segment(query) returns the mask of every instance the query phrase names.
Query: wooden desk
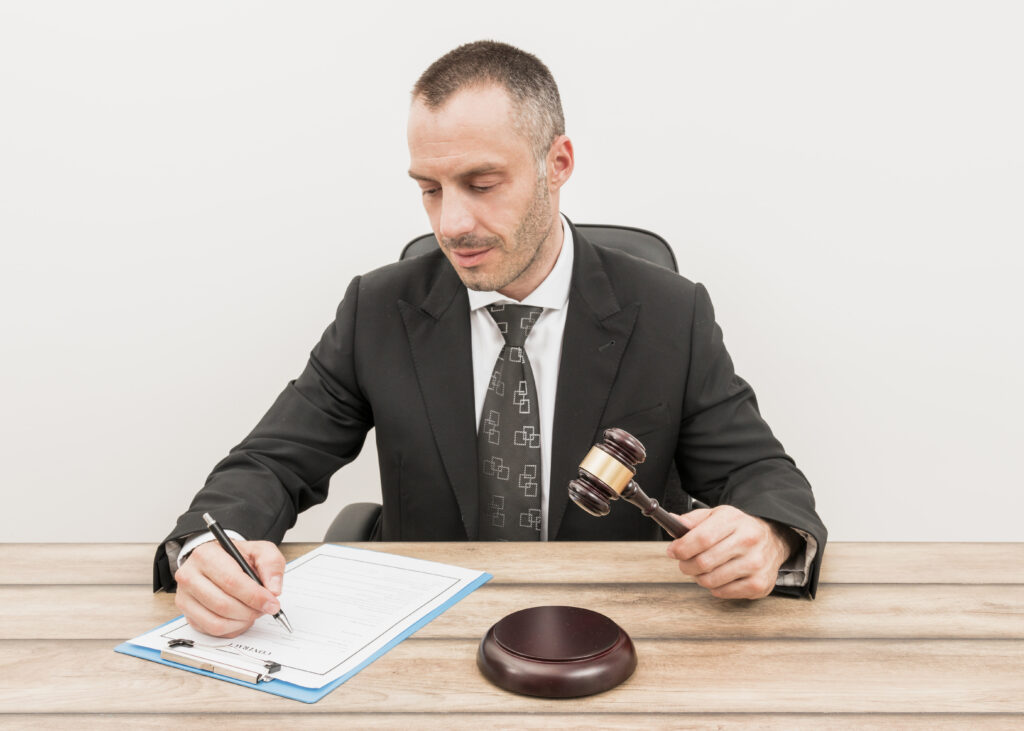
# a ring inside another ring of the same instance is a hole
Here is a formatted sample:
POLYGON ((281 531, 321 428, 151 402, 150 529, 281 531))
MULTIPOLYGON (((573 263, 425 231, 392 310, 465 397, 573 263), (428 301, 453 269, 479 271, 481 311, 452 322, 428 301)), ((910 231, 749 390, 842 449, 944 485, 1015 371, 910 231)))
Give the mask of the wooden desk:
MULTIPOLYGON (((176 616, 172 595, 150 594, 152 545, 0 544, 0 719, 0 726, 23 729, 360 728, 544 728, 553 727, 700 728, 715 727, 801 729, 879 727, 925 729, 1024 728, 1024 544, 829 544, 817 602, 771 598, 755 602, 717 600, 679 574, 659 543, 453 544, 377 544, 372 548, 489 570, 496 578, 318 703, 305 705, 112 652, 115 645, 176 616), (515 696, 490 686, 474 666, 478 641, 490 625, 511 611, 541 604, 572 604, 603 612, 625 627, 636 643, 640 665, 631 679, 615 690, 588 698, 556 701, 515 696)), ((285 545, 289 559, 305 553, 313 544, 285 545)))

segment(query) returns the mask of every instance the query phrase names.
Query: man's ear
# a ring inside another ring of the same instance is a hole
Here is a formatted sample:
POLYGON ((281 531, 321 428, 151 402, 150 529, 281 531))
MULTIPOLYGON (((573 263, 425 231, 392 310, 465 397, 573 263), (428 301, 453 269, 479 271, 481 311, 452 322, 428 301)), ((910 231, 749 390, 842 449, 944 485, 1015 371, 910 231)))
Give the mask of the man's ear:
POLYGON ((565 135, 561 135, 554 140, 548 152, 546 160, 546 171, 549 190, 553 193, 559 190, 569 179, 574 169, 574 152, 571 140, 565 135))

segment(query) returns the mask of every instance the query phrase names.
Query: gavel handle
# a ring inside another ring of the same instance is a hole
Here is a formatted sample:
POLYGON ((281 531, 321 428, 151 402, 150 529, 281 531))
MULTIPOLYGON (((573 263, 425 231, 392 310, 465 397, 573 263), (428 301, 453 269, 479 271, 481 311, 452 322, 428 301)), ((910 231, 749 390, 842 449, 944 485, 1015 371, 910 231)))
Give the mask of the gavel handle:
MULTIPOLYGON (((661 507, 657 500, 649 497, 634 481, 630 481, 621 493, 620 497, 640 508, 643 514, 651 518, 663 528, 672 538, 678 538, 688 532, 687 528, 676 518, 661 507)), ((708 507, 698 501, 692 500, 693 505, 699 507, 708 507)))

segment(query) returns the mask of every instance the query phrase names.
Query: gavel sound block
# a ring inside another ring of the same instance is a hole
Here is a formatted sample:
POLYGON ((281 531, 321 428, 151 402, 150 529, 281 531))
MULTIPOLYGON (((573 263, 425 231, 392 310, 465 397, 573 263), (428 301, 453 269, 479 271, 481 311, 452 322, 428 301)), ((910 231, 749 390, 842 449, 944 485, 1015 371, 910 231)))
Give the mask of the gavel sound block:
POLYGON ((541 606, 521 610, 508 615, 489 629, 478 647, 477 664, 483 675, 499 687, 521 694, 553 698, 567 698, 594 694, 616 687, 633 673, 637 664, 635 648, 627 633, 608 617, 590 610, 568 606, 541 606))
POLYGON ((679 538, 687 532, 686 527, 659 505, 658 501, 645 494, 634 480, 637 465, 646 460, 646 450, 640 441, 623 429, 611 428, 604 431, 602 443, 595 445, 580 464, 578 478, 570 482, 568 490, 571 498, 578 506, 594 516, 606 516, 610 511, 610 502, 620 497, 640 508, 643 514, 653 519, 674 538, 679 538))

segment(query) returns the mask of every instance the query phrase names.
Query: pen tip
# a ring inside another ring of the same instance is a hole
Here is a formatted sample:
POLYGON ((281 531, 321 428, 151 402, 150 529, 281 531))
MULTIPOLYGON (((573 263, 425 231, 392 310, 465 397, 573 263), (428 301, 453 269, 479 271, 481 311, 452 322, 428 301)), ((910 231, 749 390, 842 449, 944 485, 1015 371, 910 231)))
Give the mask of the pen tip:
POLYGON ((212 525, 215 521, 210 515, 208 512, 203 514, 203 516, 202 516, 208 527, 212 525))

